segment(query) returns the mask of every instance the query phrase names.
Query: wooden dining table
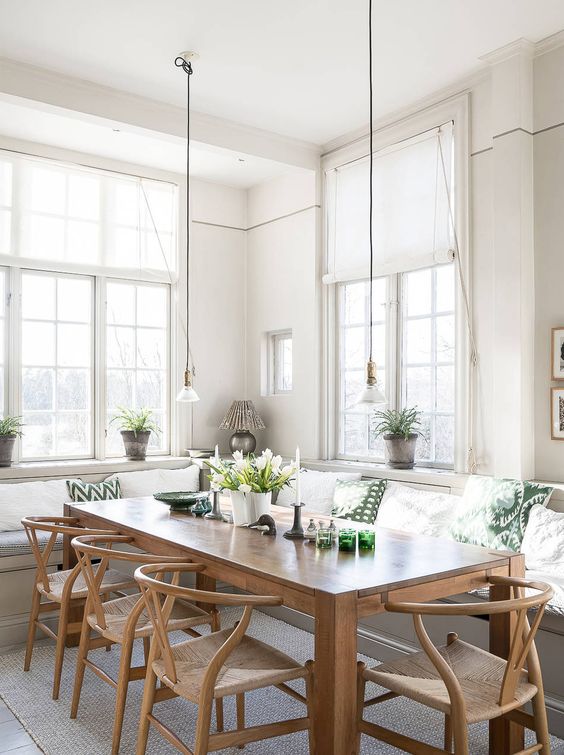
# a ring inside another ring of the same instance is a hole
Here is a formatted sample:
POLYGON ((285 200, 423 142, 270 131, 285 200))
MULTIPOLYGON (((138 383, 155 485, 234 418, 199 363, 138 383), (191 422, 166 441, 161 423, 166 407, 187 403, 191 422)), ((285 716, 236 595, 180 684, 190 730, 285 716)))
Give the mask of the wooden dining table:
MULTIPOLYGON (((357 624, 359 619, 384 611, 386 602, 434 600, 466 592, 485 584, 490 575, 523 577, 524 561, 522 555, 463 544, 448 539, 436 538, 376 527, 376 547, 374 551, 350 553, 319 549, 305 541, 284 539, 283 532, 292 526, 293 510, 273 506, 277 537, 270 537, 251 529, 171 511, 168 505, 147 497, 66 505, 67 514, 75 517, 85 526, 110 529, 132 537, 136 545, 149 552, 184 556, 205 565, 205 572, 198 576, 197 587, 214 590, 218 579, 250 593, 281 596, 285 606, 313 617, 315 624, 315 648, 314 721, 316 748, 320 755, 351 755, 355 754, 357 646, 357 624)), ((523 728, 514 723, 499 719, 490 723, 490 755, 508 755, 523 748, 523 728)), ((490 651, 502 657, 508 656, 512 616, 502 614, 489 617, 490 651)), ((491 591, 494 599, 507 599, 507 586, 494 586, 491 591)), ((316 513, 308 513, 306 506, 302 516, 325 520, 316 513)), ((228 497, 221 502, 224 511, 229 509, 228 497)), ((66 559, 70 560, 70 545, 66 543, 66 559)), ((362 527, 347 521, 346 526, 362 527)))

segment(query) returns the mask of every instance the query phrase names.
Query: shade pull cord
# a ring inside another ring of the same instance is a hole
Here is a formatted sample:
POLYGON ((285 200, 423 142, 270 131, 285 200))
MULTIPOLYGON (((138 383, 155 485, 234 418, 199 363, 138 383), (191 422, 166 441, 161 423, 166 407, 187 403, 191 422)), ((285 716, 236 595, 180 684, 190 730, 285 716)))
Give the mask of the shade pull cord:
POLYGON ((467 462, 470 473, 475 475, 478 465, 474 448, 474 385, 478 364, 478 352, 473 327, 468 290, 461 264, 460 249, 454 215, 441 138, 441 133, 439 129, 438 140, 438 145, 445 188, 447 196, 449 219, 453 234, 455 250, 455 267, 457 271, 464 304, 465 315, 470 344, 470 362, 471 372, 468 390, 469 406, 468 411, 469 443, 467 451, 467 462))

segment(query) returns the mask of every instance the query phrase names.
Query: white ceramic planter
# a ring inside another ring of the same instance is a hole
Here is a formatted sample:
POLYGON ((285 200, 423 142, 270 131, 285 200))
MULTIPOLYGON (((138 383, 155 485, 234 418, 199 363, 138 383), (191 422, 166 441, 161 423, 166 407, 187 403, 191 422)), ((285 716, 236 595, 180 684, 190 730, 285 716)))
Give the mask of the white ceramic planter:
POLYGON ((271 492, 263 493, 258 493, 254 492, 250 494, 253 507, 254 517, 252 521, 257 521, 260 516, 264 514, 270 514, 272 493, 271 492))
POLYGON ((247 494, 231 490, 230 493, 232 506, 233 522, 235 526, 245 526, 255 521, 253 517, 254 509, 250 493, 247 494))

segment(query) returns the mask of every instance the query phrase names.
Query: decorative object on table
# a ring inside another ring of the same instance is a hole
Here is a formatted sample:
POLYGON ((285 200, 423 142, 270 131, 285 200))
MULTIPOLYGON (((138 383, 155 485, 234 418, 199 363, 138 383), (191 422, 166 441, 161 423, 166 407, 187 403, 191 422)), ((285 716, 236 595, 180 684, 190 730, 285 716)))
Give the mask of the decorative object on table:
MULTIPOLYGON (((226 519, 221 511, 220 502, 220 486, 211 481, 212 501, 213 502, 211 511, 205 514, 205 518, 208 519, 222 521, 226 521, 226 519)), ((220 459, 218 445, 216 444, 214 452, 214 466, 218 467, 220 459)))
POLYGON ((369 349, 369 355, 366 367, 366 384, 359 394, 355 405, 355 409, 370 413, 377 407, 385 405, 387 401, 384 394, 378 385, 375 362, 373 360, 373 346, 374 298, 373 294, 374 282, 373 235, 373 193, 374 189, 373 176, 374 159, 373 136, 373 81, 372 58, 372 29, 370 23, 369 38, 369 68, 368 72, 369 84, 369 182, 368 186, 369 198, 369 211, 368 215, 369 243, 368 247, 369 255, 369 333, 368 337, 369 349))
POLYGON ((336 538, 337 534, 337 528, 333 519, 330 519, 329 528, 333 533, 334 538, 336 538))
POLYGON ((554 440, 564 440, 564 388, 551 388, 551 438, 554 440))
POLYGON ((200 501, 207 499, 210 493, 203 491, 199 492, 176 492, 156 493, 152 496, 157 500, 169 504, 171 511, 186 511, 190 509, 200 501))
POLYGON ((305 539, 309 542, 316 542, 317 528, 313 519, 310 519, 309 524, 304 533, 305 539))
POLYGON ((262 535, 275 536, 277 535, 275 520, 269 514, 264 514, 259 517, 257 521, 252 523, 248 525, 248 528, 256 529, 260 531, 262 535))
POLYGON ((109 500, 116 500, 122 497, 121 492, 120 483, 118 478, 113 478, 97 483, 92 483, 84 482, 79 479, 71 479, 66 481, 66 483, 69 495, 74 502, 79 502, 109 500))
POLYGON ((245 458, 240 450, 233 453, 233 460, 224 461, 215 456, 213 461, 205 461, 212 471, 209 477, 212 485, 219 489, 230 489, 234 525, 245 526, 256 520, 263 514, 268 514, 270 510, 272 493, 287 485, 296 468, 293 464, 282 467, 282 457, 274 455, 270 449, 266 449, 259 457, 249 453, 245 458))
POLYGON ((338 518, 369 524, 373 524, 376 519, 378 509, 386 488, 387 480, 370 480, 342 481, 338 480, 335 490, 332 515, 338 518))
POLYGON ((564 380, 564 326, 556 327, 551 329, 551 355, 552 377, 553 380, 564 380))
POLYGON ((422 434, 419 430, 422 412, 415 407, 407 408, 400 410, 388 410, 376 412, 374 416, 377 422, 373 429, 375 437, 383 436, 387 454, 387 466, 397 469, 412 469, 415 464, 415 454, 417 438, 422 434))
POLYGON ((292 528, 284 533, 284 537, 287 539, 304 539, 304 531, 301 519, 301 509, 304 505, 301 501, 301 471, 300 466, 301 460, 299 447, 296 448, 295 469, 295 488, 294 515, 293 525, 292 528))
POLYGON ((536 504, 546 506, 553 491, 552 487, 534 482, 473 475, 469 477, 462 497, 457 505, 456 518, 450 529, 450 536, 460 542, 476 545, 498 550, 520 551, 531 508, 536 504))
POLYGON ((118 405, 116 414, 112 419, 110 424, 118 421, 124 445, 126 457, 132 460, 145 460, 146 454, 151 432, 160 433, 160 429, 152 418, 153 414, 151 410, 144 408, 138 410, 125 408, 118 405))
POLYGON ((328 549, 332 548, 333 542, 333 532, 329 530, 327 526, 323 526, 317 530, 316 547, 320 549, 328 549))
POLYGON ((201 498, 192 508, 192 514, 199 518, 203 517, 212 511, 212 507, 209 501, 209 493, 205 498, 201 498))
POLYGON ((230 448, 232 452, 239 451, 246 455, 254 452, 256 448, 256 437, 249 431, 260 429, 265 429, 265 425, 262 419, 258 413, 252 401, 246 400, 236 400, 232 402, 231 406, 220 424, 219 429, 235 430, 229 441, 230 448))
MULTIPOLYGON (((357 531, 354 529, 341 528, 338 532, 338 550, 344 552, 356 552, 357 536, 357 531)), ((335 533, 333 533, 333 538, 335 537, 335 533)))
POLYGON ((190 220, 191 214, 190 205, 191 201, 190 194, 190 80, 193 73, 191 60, 196 60, 199 56, 191 50, 180 54, 175 60, 175 66, 181 68, 186 73, 187 91, 186 151, 186 357, 183 386, 175 399, 179 402, 187 402, 191 403, 199 401, 199 397, 192 385, 192 373, 195 375, 195 368, 192 361, 192 372, 190 369, 191 350, 190 345, 190 286, 191 282, 190 265, 190 235, 191 225, 190 220))
POLYGON ((14 445, 18 437, 22 437, 22 418, 19 416, 8 416, 0 420, 0 467, 7 467, 11 466, 12 462, 14 445))
POLYGON ((358 544, 359 550, 364 551, 373 551, 375 548, 375 529, 364 529, 358 531, 358 544))

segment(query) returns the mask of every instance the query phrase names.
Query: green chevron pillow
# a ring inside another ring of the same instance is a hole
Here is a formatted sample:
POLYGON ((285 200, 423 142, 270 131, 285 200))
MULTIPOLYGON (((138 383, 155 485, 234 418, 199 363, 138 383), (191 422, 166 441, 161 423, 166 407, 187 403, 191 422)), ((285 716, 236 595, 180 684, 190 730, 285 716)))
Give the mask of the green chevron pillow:
POLYGON ((379 506, 387 484, 387 480, 337 480, 333 500, 332 515, 336 517, 373 525, 376 518, 379 506))
POLYGON ((118 478, 112 479, 97 483, 93 483, 83 482, 81 479, 67 480, 67 486, 71 499, 75 502, 80 502, 121 499, 121 493, 120 484, 118 478))
POLYGON ((502 550, 519 551, 531 509, 536 503, 546 506, 554 488, 534 482, 476 476, 471 476, 468 481, 462 498, 457 506, 457 515, 450 529, 451 536, 461 542, 502 550))

